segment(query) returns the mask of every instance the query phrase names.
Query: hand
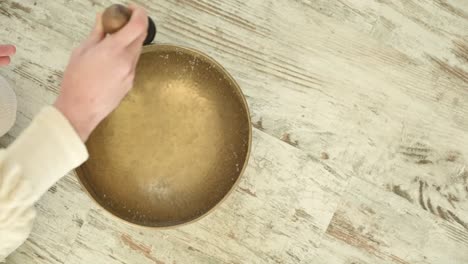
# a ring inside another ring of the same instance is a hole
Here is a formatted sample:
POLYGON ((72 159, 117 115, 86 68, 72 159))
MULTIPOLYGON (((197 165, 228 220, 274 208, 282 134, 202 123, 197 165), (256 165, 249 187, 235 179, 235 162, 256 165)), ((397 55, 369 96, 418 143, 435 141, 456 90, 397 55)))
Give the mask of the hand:
POLYGON ((16 47, 12 45, 0 45, 0 66, 4 66, 9 65, 10 61, 11 61, 10 56, 14 55, 16 52, 16 47))
POLYGON ((130 21, 119 31, 111 35, 106 35, 103 31, 101 19, 102 15, 98 13, 94 30, 86 40, 77 48, 73 51, 68 65, 65 71, 60 93, 54 105, 70 122, 84 142, 99 123, 116 108, 127 93, 132 88, 135 74, 135 69, 142 49, 142 45, 147 33, 148 21, 146 13, 141 7, 131 6, 132 14, 130 21))

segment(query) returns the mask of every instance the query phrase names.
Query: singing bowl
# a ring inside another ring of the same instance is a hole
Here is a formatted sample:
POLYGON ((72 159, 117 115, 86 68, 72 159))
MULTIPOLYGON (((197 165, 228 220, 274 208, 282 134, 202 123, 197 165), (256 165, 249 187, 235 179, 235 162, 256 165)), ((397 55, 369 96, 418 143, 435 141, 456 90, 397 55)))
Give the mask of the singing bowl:
POLYGON ((90 195, 100 206, 113 215, 125 221, 136 225, 157 228, 170 227, 185 224, 197 220, 211 211, 233 190, 240 178, 247 164, 251 146, 252 131, 247 103, 238 84, 222 66, 206 55, 192 49, 169 45, 151 45, 144 48, 137 66, 134 87, 116 110, 103 121, 91 135, 86 144, 89 152, 90 159, 77 169, 78 178, 82 185, 90 195))

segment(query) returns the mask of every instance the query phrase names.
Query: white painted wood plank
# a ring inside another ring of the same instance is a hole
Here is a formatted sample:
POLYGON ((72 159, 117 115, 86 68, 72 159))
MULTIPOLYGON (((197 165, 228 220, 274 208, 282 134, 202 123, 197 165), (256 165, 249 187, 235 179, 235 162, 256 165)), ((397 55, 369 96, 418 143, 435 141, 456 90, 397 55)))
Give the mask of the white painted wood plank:
POLYGON ((308 9, 324 14, 332 19, 338 19, 343 23, 352 27, 362 32, 366 32, 383 44, 391 46, 412 58, 427 61, 429 55, 448 60, 452 64, 467 70, 466 59, 466 50, 462 51, 461 47, 457 44, 466 43, 468 28, 468 5, 467 1, 437 0, 410 0, 382 1, 348 0, 327 1, 323 0, 314 1, 304 0, 304 4, 308 9))
POLYGON ((376 186, 360 179, 356 178, 350 181, 350 185, 328 228, 321 245, 317 250, 316 263, 391 263, 398 264, 421 263, 447 263, 460 264, 468 262, 468 234, 464 228, 447 222, 442 219, 438 218, 423 210, 419 210, 402 198, 383 191, 376 186))

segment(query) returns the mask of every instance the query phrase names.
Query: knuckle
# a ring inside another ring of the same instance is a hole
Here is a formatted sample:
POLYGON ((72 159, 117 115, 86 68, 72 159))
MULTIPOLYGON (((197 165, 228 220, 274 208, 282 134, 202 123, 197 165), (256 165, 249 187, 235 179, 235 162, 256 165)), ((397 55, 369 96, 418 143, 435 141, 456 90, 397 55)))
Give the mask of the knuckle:
POLYGON ((135 78, 135 73, 136 72, 132 71, 128 74, 128 78, 130 82, 134 82, 133 81, 135 78))
POLYGON ((123 58, 123 63, 127 66, 125 67, 129 67, 131 66, 133 61, 134 61, 134 56, 132 56, 132 54, 127 50, 126 50, 124 55, 122 56, 123 58))
POLYGON ((119 76, 119 78, 125 78, 125 75, 126 77, 128 70, 124 67, 122 66, 118 68, 117 72, 119 76))
POLYGON ((148 19, 145 11, 142 9, 143 10, 139 10, 139 12, 135 15, 137 15, 136 19, 134 21, 134 26, 138 31, 142 31, 146 30, 147 25, 148 23, 148 19))
POLYGON ((135 21, 134 25, 135 31, 139 32, 143 32, 145 30, 146 22, 144 20, 140 19, 139 19, 135 21))
POLYGON ((124 61, 121 66, 119 72, 120 75, 124 77, 128 76, 131 73, 132 69, 131 64, 125 61, 124 61))
POLYGON ((77 56, 83 52, 83 50, 82 46, 75 48, 72 52, 72 57, 76 57, 77 56))

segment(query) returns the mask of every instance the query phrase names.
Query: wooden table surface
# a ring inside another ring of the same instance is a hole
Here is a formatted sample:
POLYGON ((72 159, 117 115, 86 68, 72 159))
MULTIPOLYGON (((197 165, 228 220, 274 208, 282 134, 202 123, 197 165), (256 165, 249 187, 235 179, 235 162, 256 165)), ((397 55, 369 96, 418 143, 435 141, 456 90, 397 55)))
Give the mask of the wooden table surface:
MULTIPOLYGON (((254 128, 252 153, 248 168, 238 188, 215 212, 198 222, 178 229, 159 231, 135 228, 116 221, 94 204, 81 189, 73 172, 52 187, 37 205, 38 216, 32 234, 25 244, 8 258, 8 263, 154 263, 158 264, 189 263, 328 263, 359 264, 468 263, 468 71, 468 0, 458 0, 139 0, 158 24, 157 42, 178 44, 198 49, 210 55, 224 65, 240 84, 250 106, 254 128)), ((14 140, 43 106, 54 102, 70 52, 90 31, 96 13, 114 2, 90 0, 0 0, 0 43, 17 44, 18 51, 11 66, 0 69, 0 73, 14 86, 19 102, 18 118, 14 129, 0 141, 5 146, 14 140)))

